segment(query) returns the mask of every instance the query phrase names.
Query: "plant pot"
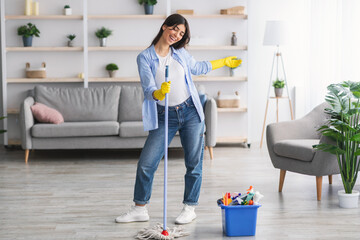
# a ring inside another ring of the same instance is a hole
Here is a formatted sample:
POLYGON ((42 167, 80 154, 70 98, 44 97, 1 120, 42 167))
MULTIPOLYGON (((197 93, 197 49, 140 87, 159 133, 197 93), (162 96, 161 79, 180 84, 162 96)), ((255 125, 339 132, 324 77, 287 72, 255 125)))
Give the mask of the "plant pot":
POLYGON ((73 46, 73 41, 70 41, 69 39, 68 43, 68 47, 73 47, 74 45, 73 46))
POLYGON ((230 75, 231 77, 234 76, 234 70, 236 69, 230 68, 229 67, 230 71, 230 75))
POLYGON ((154 5, 152 5, 144 4, 145 14, 148 15, 152 15, 153 13, 154 5))
POLYGON ((340 190, 339 192, 338 190, 339 204, 341 208, 358 208, 359 195, 359 191, 353 190, 352 189, 352 193, 345 193, 345 191, 344 190, 340 190))
POLYGON ((113 70, 114 71, 108 71, 110 79, 111 78, 115 78, 116 74, 117 71, 113 70))
POLYGON ((100 47, 106 47, 107 39, 108 38, 102 38, 98 39, 100 40, 100 47))
POLYGON ((23 36, 23 43, 24 47, 31 47, 32 46, 32 42, 33 36, 27 37, 23 36))
POLYGON ((64 15, 72 15, 72 9, 70 8, 64 8, 64 15))
POLYGON ((282 97, 283 92, 283 88, 274 88, 275 92, 275 96, 278 97, 282 97))

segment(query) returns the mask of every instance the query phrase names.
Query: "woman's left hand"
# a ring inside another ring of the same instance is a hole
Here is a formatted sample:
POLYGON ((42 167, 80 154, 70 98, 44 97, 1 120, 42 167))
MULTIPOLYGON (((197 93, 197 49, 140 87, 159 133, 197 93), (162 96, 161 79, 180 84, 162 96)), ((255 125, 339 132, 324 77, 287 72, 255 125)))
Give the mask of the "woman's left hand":
POLYGON ((224 66, 230 67, 231 68, 235 68, 239 66, 242 62, 242 60, 237 58, 236 56, 231 56, 229 57, 228 57, 221 59, 210 61, 210 62, 212 65, 212 70, 220 68, 224 66))

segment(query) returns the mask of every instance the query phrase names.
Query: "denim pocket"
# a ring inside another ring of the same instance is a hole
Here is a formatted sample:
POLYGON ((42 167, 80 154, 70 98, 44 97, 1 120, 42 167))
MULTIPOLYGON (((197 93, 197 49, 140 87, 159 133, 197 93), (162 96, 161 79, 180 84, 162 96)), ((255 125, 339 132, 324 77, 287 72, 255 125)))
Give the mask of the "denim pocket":
POLYGON ((165 111, 165 108, 158 105, 157 107, 157 111, 158 115, 164 115, 165 111))
POLYGON ((194 103, 192 102, 194 101, 189 101, 191 102, 186 103, 186 106, 192 108, 190 107, 195 107, 194 103))

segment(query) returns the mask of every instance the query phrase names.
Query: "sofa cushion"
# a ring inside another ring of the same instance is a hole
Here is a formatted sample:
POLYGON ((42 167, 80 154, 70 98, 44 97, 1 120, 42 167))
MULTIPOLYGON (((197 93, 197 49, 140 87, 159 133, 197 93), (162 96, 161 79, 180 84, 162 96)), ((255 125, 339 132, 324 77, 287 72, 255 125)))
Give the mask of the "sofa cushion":
POLYGON ((132 121, 128 122, 121 122, 120 125, 119 136, 122 137, 145 137, 148 135, 148 131, 144 131, 142 121, 132 121))
POLYGON ((118 117, 118 113, 120 93, 121 89, 120 86, 114 86, 98 88, 64 88, 54 87, 36 86, 34 91, 35 95, 35 101, 56 109, 63 115, 65 122, 73 122, 104 121, 117 121, 118 117))
POLYGON ((103 121, 101 122, 65 122, 59 125, 49 124, 36 124, 32 127, 31 132, 32 136, 35 137, 53 138, 60 137, 75 137, 98 136, 110 136, 119 135, 119 123, 116 121, 103 121))
POLYGON ((312 161, 313 157, 314 157, 315 151, 312 146, 319 143, 319 139, 293 139, 291 140, 283 140, 279 141, 274 144, 274 151, 277 155, 294 159, 308 162, 312 161))
POLYGON ((35 104, 30 107, 30 108, 35 119, 39 122, 44 123, 48 123, 59 124, 64 122, 64 119, 62 115, 55 109, 49 107, 43 104, 39 103, 35 103, 35 104))
POLYGON ((122 92, 120 97, 119 112, 119 122, 128 121, 142 121, 142 105, 144 98, 143 91, 141 86, 122 86, 122 92))

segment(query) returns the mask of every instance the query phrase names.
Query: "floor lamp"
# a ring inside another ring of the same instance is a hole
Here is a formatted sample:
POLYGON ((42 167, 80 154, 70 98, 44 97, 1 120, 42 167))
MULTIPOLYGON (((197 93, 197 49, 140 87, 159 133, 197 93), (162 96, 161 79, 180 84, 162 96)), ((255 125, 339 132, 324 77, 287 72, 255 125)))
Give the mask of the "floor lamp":
POLYGON ((291 101, 289 93, 287 81, 282 56, 280 50, 280 45, 285 44, 286 40, 286 34, 285 23, 282 21, 267 21, 266 26, 263 45, 277 46, 276 52, 274 53, 271 71, 270 80, 268 88, 267 101, 266 106, 263 126, 261 139, 260 148, 262 147, 264 133, 266 122, 267 112, 270 99, 276 99, 276 109, 277 123, 278 121, 278 102, 280 98, 288 98, 290 107, 291 118, 293 121, 293 114, 291 101), (276 71, 276 79, 279 79, 279 67, 281 71, 282 69, 282 74, 284 79, 286 91, 287 91, 287 97, 270 97, 270 91, 272 84, 273 79, 274 67, 276 71))

